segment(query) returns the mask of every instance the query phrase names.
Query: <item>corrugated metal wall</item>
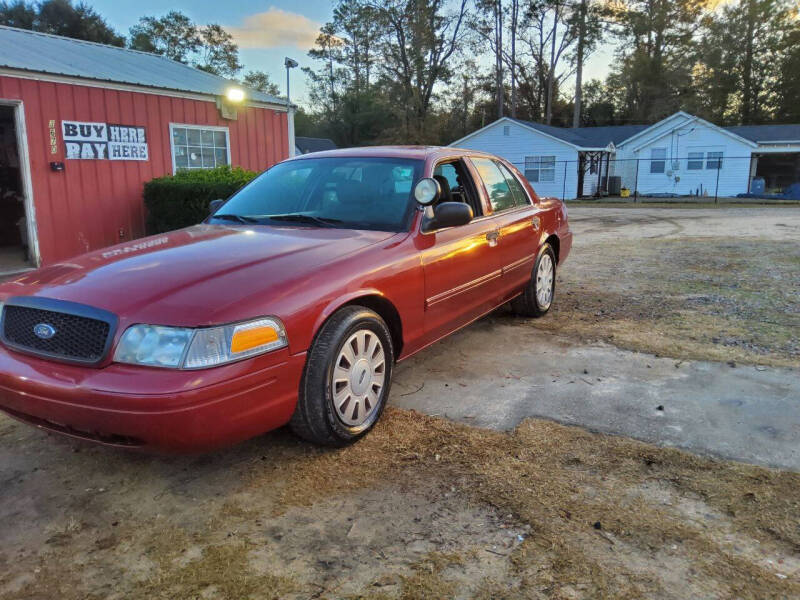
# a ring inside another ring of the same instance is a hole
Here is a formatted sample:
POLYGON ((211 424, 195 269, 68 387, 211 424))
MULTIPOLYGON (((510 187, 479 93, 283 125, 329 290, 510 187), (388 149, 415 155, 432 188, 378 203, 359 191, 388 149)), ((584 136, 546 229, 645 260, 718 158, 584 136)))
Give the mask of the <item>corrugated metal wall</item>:
POLYGON ((237 121, 222 120, 214 102, 171 97, 167 96, 0 76, 0 100, 22 100, 27 130, 32 181, 41 259, 43 266, 87 251, 143 236, 145 217, 142 196, 143 182, 172 172, 169 130, 170 122, 229 127, 232 165, 260 171, 288 157, 287 113, 252 107, 239 109, 237 121), (146 127, 150 159, 146 161, 66 160, 61 128, 61 120, 88 121, 146 127), (55 121, 57 138, 56 153, 51 153, 49 122, 55 121), (67 168, 62 172, 52 172, 49 165, 50 161, 64 161, 67 168))

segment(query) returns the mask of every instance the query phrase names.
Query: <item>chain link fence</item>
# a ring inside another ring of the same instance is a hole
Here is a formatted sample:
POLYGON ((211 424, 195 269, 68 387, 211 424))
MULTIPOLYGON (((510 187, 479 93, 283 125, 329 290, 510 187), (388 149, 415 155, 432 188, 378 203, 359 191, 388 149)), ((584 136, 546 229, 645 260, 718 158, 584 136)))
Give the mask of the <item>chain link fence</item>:
POLYGON ((606 153, 589 153, 579 160, 560 160, 549 156, 529 157, 524 162, 512 162, 526 177, 540 196, 554 196, 564 200, 591 198, 629 199, 634 202, 652 199, 683 199, 687 201, 709 201, 718 202, 720 198, 731 198, 739 196, 770 199, 782 199, 791 184, 790 178, 758 173, 756 158, 749 156, 726 156, 720 152, 690 153, 684 156, 656 158, 614 158, 606 153))

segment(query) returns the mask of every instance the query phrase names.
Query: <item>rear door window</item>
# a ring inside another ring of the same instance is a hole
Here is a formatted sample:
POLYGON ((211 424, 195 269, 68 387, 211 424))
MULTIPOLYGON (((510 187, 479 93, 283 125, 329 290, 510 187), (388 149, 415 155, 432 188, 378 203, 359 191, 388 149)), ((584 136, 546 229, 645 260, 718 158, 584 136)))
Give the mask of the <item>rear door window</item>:
POLYGON ((510 170, 503 163, 496 161, 496 163, 501 171, 505 176, 512 193, 516 206, 530 205, 530 201, 526 192, 518 180, 510 170))
POLYGON ((484 158, 473 157, 471 159, 483 182, 491 204, 493 213, 501 212, 516 207, 516 201, 506 178, 494 161, 484 158))

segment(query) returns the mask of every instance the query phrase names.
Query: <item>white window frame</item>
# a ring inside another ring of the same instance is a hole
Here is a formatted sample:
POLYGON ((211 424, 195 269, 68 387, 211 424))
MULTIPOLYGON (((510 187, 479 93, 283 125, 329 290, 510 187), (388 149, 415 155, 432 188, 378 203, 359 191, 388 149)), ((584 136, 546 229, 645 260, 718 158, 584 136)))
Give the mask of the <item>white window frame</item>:
POLYGON ((666 147, 650 148, 650 168, 649 170, 650 174, 663 174, 666 172, 667 152, 666 147), (657 157, 654 155, 658 152, 663 152, 663 157, 657 157), (656 169, 659 162, 661 166, 660 170, 656 169))
MULTIPOLYGON (((227 164, 231 167, 231 140, 229 127, 198 124, 176 123, 169 123, 169 134, 172 169, 173 175, 177 172, 174 138, 174 128, 181 128, 202 130, 221 131, 225 132, 226 138, 227 164)), ((206 167, 201 167, 188 170, 201 170, 206 169, 206 167)))
POLYGON ((527 180, 534 183, 555 183, 556 155, 534 155, 534 156, 524 156, 524 174, 527 180), (553 172, 549 178, 543 178, 542 174, 546 172, 553 172), (552 162, 553 167, 543 167, 542 164, 546 162, 552 162), (529 172, 536 172, 535 178, 529 175, 529 172))
POLYGON ((721 170, 723 163, 724 155, 724 151, 710 151, 706 153, 706 170, 721 170))
POLYGON ((705 152, 696 150, 692 150, 687 153, 687 171, 694 171, 703 170, 704 166, 705 158, 705 152))

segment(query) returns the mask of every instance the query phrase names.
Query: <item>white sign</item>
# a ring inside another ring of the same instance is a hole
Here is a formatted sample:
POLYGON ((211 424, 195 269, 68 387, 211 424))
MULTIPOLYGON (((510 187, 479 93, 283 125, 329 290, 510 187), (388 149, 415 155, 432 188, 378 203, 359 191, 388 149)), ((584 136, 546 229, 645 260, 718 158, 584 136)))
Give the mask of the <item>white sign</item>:
POLYGON ((123 160, 148 161, 149 157, 145 127, 136 126, 114 125, 103 123, 67 121, 62 121, 62 134, 64 139, 67 159, 123 160))

